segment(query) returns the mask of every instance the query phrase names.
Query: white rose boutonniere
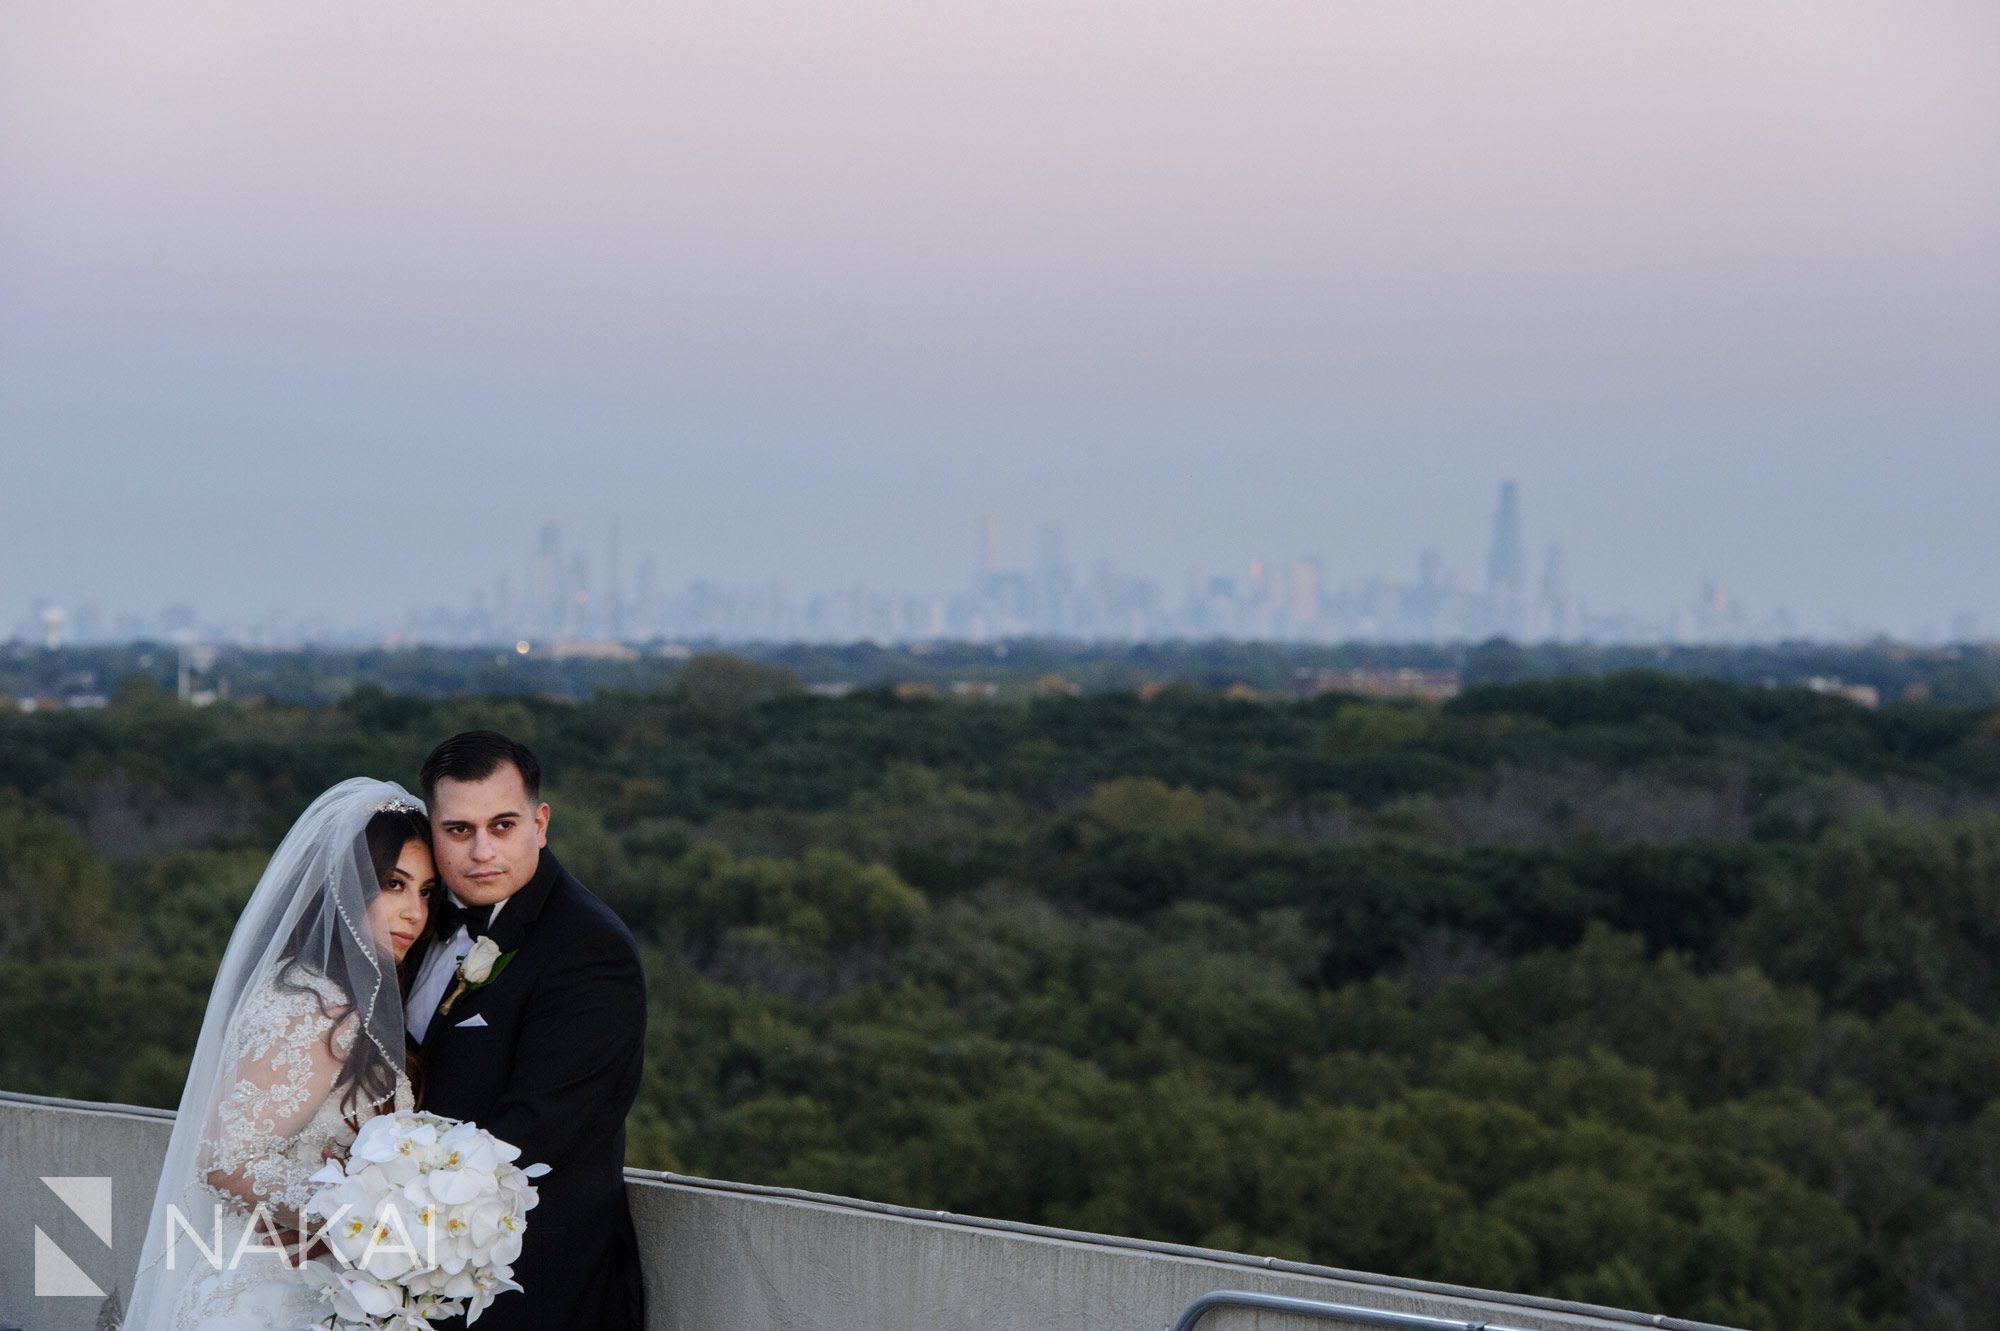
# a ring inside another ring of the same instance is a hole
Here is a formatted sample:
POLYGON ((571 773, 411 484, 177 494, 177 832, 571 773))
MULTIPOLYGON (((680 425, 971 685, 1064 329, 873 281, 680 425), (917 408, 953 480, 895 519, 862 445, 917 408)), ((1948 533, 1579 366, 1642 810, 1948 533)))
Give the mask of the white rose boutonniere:
POLYGON ((455 985, 438 1009, 440 1015, 447 1014, 459 996, 469 989, 480 988, 498 978, 517 952, 502 953, 492 938, 484 936, 475 941, 471 949, 458 966, 455 985))
POLYGON ((459 972, 470 985, 482 985, 491 979, 497 961, 501 955, 499 947, 490 936, 483 936, 475 942, 459 967, 459 972))

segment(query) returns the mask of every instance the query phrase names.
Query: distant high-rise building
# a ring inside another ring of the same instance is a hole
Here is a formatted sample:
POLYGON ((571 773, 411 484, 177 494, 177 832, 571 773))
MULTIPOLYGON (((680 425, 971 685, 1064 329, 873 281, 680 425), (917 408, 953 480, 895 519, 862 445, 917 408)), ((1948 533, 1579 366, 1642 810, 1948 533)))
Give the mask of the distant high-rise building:
POLYGON ((1439 548, 1431 545, 1420 552, 1416 584, 1402 595, 1400 633, 1410 638, 1444 638, 1462 631, 1463 625, 1448 622, 1447 604, 1453 589, 1453 580, 1439 548))
POLYGON ((1510 480, 1502 483, 1499 506, 1494 519, 1487 566, 1486 606, 1489 632, 1520 638, 1527 632, 1527 563, 1518 508, 1516 483, 1510 480))
POLYGON ((1072 606, 1074 579, 1068 560, 1066 533, 1061 523, 1045 522, 1037 526, 1035 566, 1030 580, 1028 614, 1029 626, 1034 632, 1059 633, 1073 628, 1072 606))
POLYGON ((1558 640, 1575 638, 1577 629, 1574 603, 1570 593, 1564 548, 1559 544, 1553 543, 1547 547, 1536 607, 1536 628, 1539 635, 1558 640))
POLYGON ((619 639, 624 635, 625 608, 622 584, 622 561, 619 529, 615 520, 610 526, 608 537, 607 564, 607 582, 605 590, 605 631, 608 638, 619 639))
POLYGON ((1291 564, 1288 613, 1293 637, 1309 636, 1317 628, 1320 612, 1322 574, 1317 559, 1301 559, 1291 564))
POLYGON ((558 629, 559 633, 572 636, 588 636, 593 612, 591 589, 591 573, 589 557, 578 550, 569 554, 565 570, 562 619, 558 629))
POLYGON ((635 617, 641 633, 658 632, 658 577, 656 560, 648 553, 639 559, 634 572, 630 613, 635 617))
POLYGON ((561 575, 561 542, 559 526, 553 521, 541 526, 536 551, 530 563, 527 589, 530 632, 546 637, 553 637, 559 632, 563 613, 561 575))
POLYGON ((1445 588, 1447 578, 1442 552, 1434 545, 1420 551, 1418 578, 1418 585, 1423 591, 1441 593, 1445 588))
POLYGON ((1046 522, 1039 525, 1036 532, 1036 570, 1038 574, 1068 576, 1066 531, 1060 523, 1046 522))

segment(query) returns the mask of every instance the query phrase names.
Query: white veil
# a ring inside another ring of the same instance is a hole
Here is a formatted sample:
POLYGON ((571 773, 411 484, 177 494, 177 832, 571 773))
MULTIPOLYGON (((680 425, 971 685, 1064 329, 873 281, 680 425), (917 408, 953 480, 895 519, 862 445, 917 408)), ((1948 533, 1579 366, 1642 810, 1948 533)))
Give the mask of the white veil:
POLYGON ((341 1111, 360 1119, 389 1101, 406 1058, 403 1009, 393 955, 372 938, 365 912, 379 888, 364 832, 377 813, 399 810, 422 814, 424 805, 395 783, 356 777, 334 786, 311 803, 278 847, 232 932, 216 978, 153 1201, 125 1328, 148 1331, 167 1325, 184 1284, 211 1268, 180 1233, 176 1263, 165 1263, 171 1207, 205 1235, 219 1195, 206 1186, 224 1142, 252 1131, 271 1141, 298 1130, 330 1096, 341 1101, 341 1111), (246 1033, 274 989, 311 995, 318 1010, 334 1018, 342 1060, 328 1090, 318 1083, 307 1098, 297 1085, 276 1088, 277 1112, 268 1095, 256 1110, 242 1109, 249 1084, 243 1080, 246 1033))

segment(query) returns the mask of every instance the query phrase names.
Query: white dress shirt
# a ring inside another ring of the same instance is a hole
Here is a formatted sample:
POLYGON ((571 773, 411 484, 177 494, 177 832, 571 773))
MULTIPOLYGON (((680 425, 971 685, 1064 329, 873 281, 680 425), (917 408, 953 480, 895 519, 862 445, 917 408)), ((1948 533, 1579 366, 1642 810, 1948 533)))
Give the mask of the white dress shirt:
MULTIPOLYGON (((406 1004, 406 1029, 420 1044, 460 963, 470 950, 472 942, 468 931, 462 924, 451 937, 429 950, 412 985, 406 1004)), ((488 929, 507 903, 505 898, 492 907, 488 916, 488 929)), ((454 894, 450 894, 452 901, 463 909, 469 909, 454 894)))

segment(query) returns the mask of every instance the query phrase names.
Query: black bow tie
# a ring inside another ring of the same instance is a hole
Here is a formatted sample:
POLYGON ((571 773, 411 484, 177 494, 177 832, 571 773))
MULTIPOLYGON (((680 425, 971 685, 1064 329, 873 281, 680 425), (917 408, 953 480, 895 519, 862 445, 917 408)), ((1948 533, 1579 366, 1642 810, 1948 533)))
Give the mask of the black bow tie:
POLYGON ((461 927, 466 930, 470 939, 476 941, 487 931, 492 911, 491 907, 461 907, 447 896, 442 900, 439 910, 440 936, 447 940, 461 927))

